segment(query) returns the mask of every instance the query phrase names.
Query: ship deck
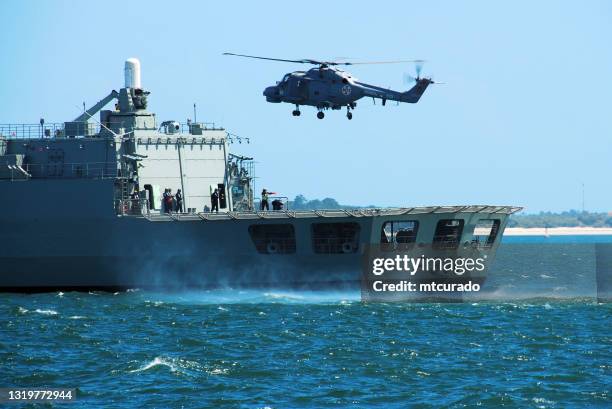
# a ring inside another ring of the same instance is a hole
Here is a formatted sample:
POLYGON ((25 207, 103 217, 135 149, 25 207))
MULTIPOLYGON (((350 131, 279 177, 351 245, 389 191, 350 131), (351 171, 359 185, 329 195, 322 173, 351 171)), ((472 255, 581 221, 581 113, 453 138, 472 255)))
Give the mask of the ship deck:
POLYGON ((510 215, 523 209, 522 207, 510 206, 476 205, 468 206, 434 206, 399 208, 376 208, 354 209, 312 210, 289 210, 242 212, 228 212, 212 213, 208 212, 190 213, 154 213, 146 212, 142 214, 124 214, 118 216, 125 217, 143 217, 153 222, 166 221, 189 221, 200 220, 209 221, 228 220, 281 219, 310 218, 367 217, 412 215, 427 214, 449 214, 468 213, 497 214, 510 215))

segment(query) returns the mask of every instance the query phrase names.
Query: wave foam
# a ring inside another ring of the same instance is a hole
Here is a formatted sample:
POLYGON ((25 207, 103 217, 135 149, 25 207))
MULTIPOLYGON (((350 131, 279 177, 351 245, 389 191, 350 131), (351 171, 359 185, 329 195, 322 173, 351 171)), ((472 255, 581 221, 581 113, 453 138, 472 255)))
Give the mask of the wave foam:
POLYGON ((41 309, 36 309, 35 312, 40 314, 47 315, 58 315, 58 312, 54 310, 46 309, 45 310, 41 309))
POLYGON ((172 362, 164 358, 160 357, 155 357, 153 360, 147 363, 139 368, 135 370, 129 371, 132 372, 132 373, 146 371, 152 368, 159 366, 165 366, 169 368, 172 372, 176 372, 178 370, 177 369, 176 365, 172 362))

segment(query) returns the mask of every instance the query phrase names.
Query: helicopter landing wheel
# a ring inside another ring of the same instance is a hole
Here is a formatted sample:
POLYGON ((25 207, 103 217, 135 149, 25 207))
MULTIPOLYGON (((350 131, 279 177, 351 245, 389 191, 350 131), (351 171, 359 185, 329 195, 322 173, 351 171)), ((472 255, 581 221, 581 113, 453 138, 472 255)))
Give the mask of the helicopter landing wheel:
POLYGON ((325 115, 324 112, 320 111, 317 114, 317 118, 319 119, 323 119, 325 115))
POLYGON ((300 116, 301 114, 302 113, 298 110, 294 110, 293 112, 292 110, 292 115, 295 116, 300 116))
POLYGON ((352 114, 353 113, 349 111, 346 115, 349 120, 351 120, 353 116, 352 114))

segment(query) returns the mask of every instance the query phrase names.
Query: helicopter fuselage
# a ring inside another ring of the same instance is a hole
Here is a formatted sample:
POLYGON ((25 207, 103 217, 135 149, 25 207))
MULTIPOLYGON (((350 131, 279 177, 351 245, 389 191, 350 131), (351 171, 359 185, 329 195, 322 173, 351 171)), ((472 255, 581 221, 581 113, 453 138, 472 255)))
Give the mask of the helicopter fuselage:
POLYGON ((339 109, 350 104, 364 96, 361 88, 347 72, 333 68, 326 67, 322 68, 313 68, 307 71, 298 71, 286 74, 275 86, 267 87, 264 92, 267 101, 274 103, 284 102, 299 105, 308 105, 323 108, 339 109))
MULTIPOLYGON (((322 66, 318 68, 313 68, 307 71, 296 71, 285 75, 276 85, 268 87, 264 90, 263 94, 268 102, 275 103, 283 102, 293 104, 297 107, 304 105, 314 106, 320 111, 324 109, 340 109, 345 106, 349 110, 356 107, 356 101, 363 97, 369 97, 381 99, 384 105, 387 100, 412 103, 417 102, 431 81, 425 78, 417 80, 417 84, 407 92, 400 92, 360 82, 349 73, 333 67, 322 66)), ((297 109, 293 115, 299 115, 297 109)))

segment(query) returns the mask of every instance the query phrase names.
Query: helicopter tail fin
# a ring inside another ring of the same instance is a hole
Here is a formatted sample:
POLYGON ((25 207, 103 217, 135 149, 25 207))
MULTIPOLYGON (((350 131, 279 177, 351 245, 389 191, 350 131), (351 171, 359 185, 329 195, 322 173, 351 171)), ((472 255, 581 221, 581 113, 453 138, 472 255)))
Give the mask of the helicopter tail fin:
POLYGON ((435 83, 431 79, 425 78, 420 78, 422 79, 417 79, 417 83, 409 90, 403 93, 402 92, 402 97, 401 101, 408 103, 417 103, 427 88, 430 84, 435 83))

